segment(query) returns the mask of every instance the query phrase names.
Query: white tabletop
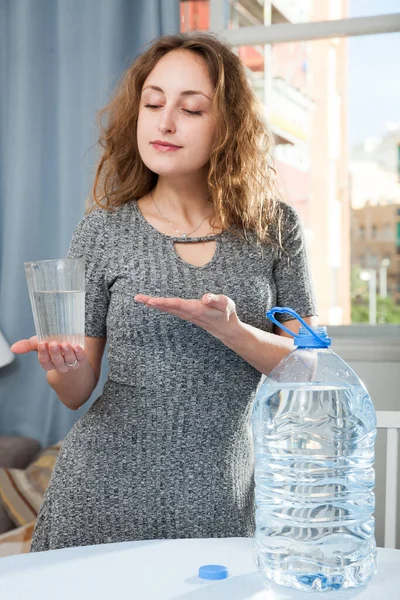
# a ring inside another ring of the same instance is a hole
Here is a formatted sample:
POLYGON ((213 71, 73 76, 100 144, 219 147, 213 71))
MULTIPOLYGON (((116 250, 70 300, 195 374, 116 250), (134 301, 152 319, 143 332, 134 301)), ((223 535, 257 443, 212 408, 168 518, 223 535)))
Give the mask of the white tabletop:
MULTIPOLYGON (((248 538, 156 540, 82 547, 13 556, 0 559, 0 600, 238 600, 310 600, 310 594, 270 584, 266 585, 253 560, 253 540, 248 538), (227 579, 219 581, 206 581, 198 578, 198 567, 204 564, 218 564, 227 566, 229 575, 227 579)), ((400 597, 400 550, 378 549, 378 572, 366 588, 354 590, 328 593, 330 600, 352 599, 363 600, 393 600, 400 597)), ((319 594, 319 598, 328 596, 319 594)))

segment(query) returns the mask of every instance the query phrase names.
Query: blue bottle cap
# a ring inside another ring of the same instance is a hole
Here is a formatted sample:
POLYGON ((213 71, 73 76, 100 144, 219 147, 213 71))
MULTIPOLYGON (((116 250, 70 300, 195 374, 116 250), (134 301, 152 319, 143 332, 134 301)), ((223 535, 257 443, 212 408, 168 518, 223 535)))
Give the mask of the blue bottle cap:
POLYGON ((327 335, 327 331, 326 327, 313 327, 309 325, 292 309, 288 307, 275 307, 266 312, 267 317, 276 325, 282 329, 287 333, 294 338, 294 345, 300 348, 327 348, 331 346, 331 340, 327 335), (303 327, 300 327, 298 335, 286 327, 274 317, 275 313, 283 314, 287 313, 302 323, 303 327))
POLYGON ((199 568, 199 572, 198 574, 200 578, 208 580, 220 580, 228 578, 228 572, 227 567, 220 565, 204 565, 199 568))

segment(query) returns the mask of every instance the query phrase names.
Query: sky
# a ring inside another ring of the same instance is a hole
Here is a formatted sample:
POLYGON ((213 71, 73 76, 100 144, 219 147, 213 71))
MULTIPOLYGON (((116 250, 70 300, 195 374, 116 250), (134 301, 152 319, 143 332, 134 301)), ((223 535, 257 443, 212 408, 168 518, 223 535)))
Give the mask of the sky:
MULTIPOLYGON (((349 142, 352 147, 367 137, 380 136, 386 132, 386 122, 396 122, 400 124, 400 32, 388 34, 362 36, 349 38, 348 105, 348 120, 349 142)), ((396 13, 400 13, 400 0, 349 0, 349 17, 396 13)))

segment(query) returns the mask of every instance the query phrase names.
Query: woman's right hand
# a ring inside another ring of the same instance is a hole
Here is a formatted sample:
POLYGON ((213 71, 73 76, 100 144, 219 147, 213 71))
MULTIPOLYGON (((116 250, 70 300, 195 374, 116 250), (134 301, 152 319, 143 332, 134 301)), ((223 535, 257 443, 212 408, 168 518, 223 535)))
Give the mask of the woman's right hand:
POLYGON ((17 354, 21 354, 36 351, 38 354, 38 360, 43 369, 47 371, 55 370, 60 373, 66 373, 73 370, 77 370, 87 363, 88 359, 82 347, 78 345, 73 346, 67 343, 59 343, 55 341, 48 342, 38 342, 37 335, 30 338, 16 342, 11 347, 11 351, 17 354))

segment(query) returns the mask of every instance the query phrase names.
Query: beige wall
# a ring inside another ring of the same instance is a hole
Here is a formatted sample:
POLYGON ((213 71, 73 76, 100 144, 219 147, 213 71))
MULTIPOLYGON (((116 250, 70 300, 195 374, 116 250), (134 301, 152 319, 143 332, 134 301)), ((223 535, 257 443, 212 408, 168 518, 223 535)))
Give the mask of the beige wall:
MULTIPOLYGON (((349 162, 347 133, 348 127, 348 112, 347 108, 348 100, 348 42, 347 38, 340 38, 337 45, 338 64, 337 79, 337 88, 341 98, 340 127, 341 131, 340 136, 342 142, 340 148, 337 164, 337 198, 341 205, 341 262, 338 284, 338 303, 343 309, 342 324, 349 324, 351 320, 351 211, 349 185, 348 160, 349 162)), ((342 0, 342 17, 348 16, 348 0, 342 0)))
MULTIPOLYGON (((311 173, 310 224, 314 238, 310 246, 310 261, 315 282, 321 324, 350 324, 350 213, 348 181, 347 128, 347 40, 342 39, 320 40, 311 43, 311 53, 310 57, 313 80, 311 87, 315 107, 313 115, 310 147, 311 159, 311 173), (329 73, 333 72, 336 64, 336 75, 333 80, 329 73)), ((313 20, 326 20, 330 19, 329 2, 313 1, 313 20)), ((347 16, 347 0, 342 0, 342 17, 347 16)))

